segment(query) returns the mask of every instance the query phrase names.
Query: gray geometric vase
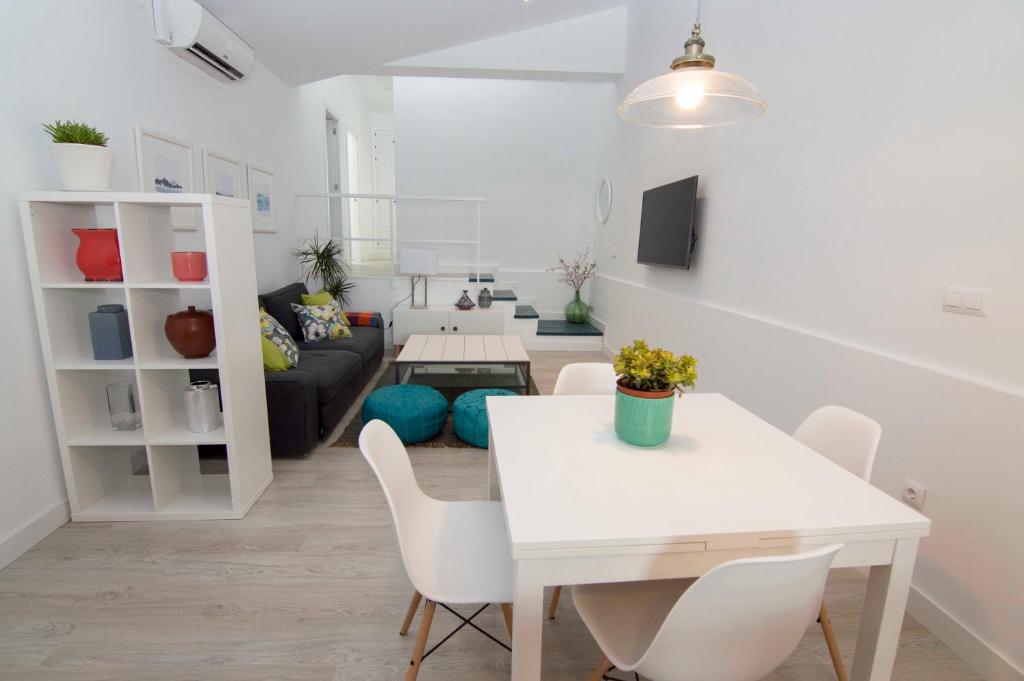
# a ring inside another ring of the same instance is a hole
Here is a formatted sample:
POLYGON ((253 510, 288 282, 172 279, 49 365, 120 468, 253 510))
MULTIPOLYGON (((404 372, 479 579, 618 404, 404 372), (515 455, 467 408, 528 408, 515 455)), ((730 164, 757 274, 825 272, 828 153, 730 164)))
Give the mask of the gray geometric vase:
POLYGON ((97 310, 88 314, 94 360, 109 360, 126 359, 133 356, 127 312, 122 304, 104 304, 98 306, 97 310))

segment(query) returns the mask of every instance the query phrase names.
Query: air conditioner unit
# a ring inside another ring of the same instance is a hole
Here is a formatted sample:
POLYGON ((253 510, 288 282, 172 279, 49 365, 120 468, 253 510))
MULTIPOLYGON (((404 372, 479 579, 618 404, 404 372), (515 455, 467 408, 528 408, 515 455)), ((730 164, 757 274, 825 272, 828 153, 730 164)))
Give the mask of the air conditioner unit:
POLYGON ((241 80, 251 73, 255 61, 253 49, 229 28, 194 0, 153 0, 153 19, 156 39, 177 55, 218 79, 227 82, 241 80))

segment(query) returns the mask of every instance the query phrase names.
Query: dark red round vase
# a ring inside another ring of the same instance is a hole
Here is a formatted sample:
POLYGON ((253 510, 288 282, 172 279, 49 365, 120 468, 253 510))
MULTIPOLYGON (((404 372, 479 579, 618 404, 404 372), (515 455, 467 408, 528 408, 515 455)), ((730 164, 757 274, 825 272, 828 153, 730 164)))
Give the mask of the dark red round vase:
POLYGON ((123 281, 123 277, 116 228, 74 228, 70 230, 78 237, 80 241, 76 254, 75 262, 80 271, 84 274, 86 281, 123 281))
POLYGON ((172 347, 180 354, 188 359, 202 358, 209 356, 216 346, 213 316, 211 312, 204 310, 198 310, 193 306, 189 306, 187 310, 178 312, 168 316, 165 323, 165 334, 172 347))

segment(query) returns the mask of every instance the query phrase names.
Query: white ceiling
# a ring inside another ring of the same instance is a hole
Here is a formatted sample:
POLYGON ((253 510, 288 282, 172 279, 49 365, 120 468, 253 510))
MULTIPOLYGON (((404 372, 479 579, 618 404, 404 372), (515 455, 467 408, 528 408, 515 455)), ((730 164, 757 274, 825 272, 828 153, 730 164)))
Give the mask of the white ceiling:
POLYGON ((624 4, 623 0, 438 0, 247 0, 201 0, 203 5, 247 41, 255 50, 259 61, 288 83, 299 84, 344 74, 356 74, 400 59, 595 12, 624 4))

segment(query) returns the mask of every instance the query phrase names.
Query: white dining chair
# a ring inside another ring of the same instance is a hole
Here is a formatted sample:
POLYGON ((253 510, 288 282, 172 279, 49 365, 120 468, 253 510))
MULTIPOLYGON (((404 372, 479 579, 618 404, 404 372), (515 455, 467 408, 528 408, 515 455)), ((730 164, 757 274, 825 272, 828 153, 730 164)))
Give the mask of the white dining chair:
MULTIPOLYGON (((564 366, 560 371, 557 377, 553 392, 554 395, 612 395, 616 390, 616 384, 617 376, 611 363, 573 363, 564 366)), ((562 587, 557 585, 553 590, 548 613, 549 620, 555 620, 561 593, 562 587)))
MULTIPOLYGON (((858 412, 841 406, 829 405, 815 410, 800 424, 794 433, 794 438, 864 480, 869 481, 881 435, 881 426, 874 420, 858 412)), ((822 599, 819 615, 819 620, 838 681, 844 681, 848 679, 839 649, 834 628, 824 599, 822 599)))
POLYGON ((793 437, 845 469, 863 479, 869 481, 882 431, 881 427, 877 422, 861 413, 841 406, 829 405, 820 408, 811 413, 798 427, 794 433, 793 437))
POLYGON ((509 634, 512 628, 513 566, 505 525, 504 513, 500 502, 480 501, 446 502, 425 495, 416 481, 407 452, 395 432, 383 421, 373 420, 365 425, 359 437, 359 447, 382 485, 393 519, 403 564, 415 591, 400 631, 403 636, 407 634, 422 598, 426 601, 409 667, 406 673, 406 681, 416 681, 422 661, 446 641, 447 637, 425 653, 425 648, 435 610, 438 604, 463 621, 455 631, 468 625, 509 650, 510 648, 471 621, 492 603, 500 604, 509 634), (484 604, 467 618, 449 607, 458 604, 484 604))
POLYGON ((561 369, 557 378, 553 392, 554 395, 592 395, 613 394, 616 389, 616 376, 612 363, 573 363, 565 366, 561 369))
POLYGON ((573 595, 575 606, 604 655, 592 672, 588 681, 601 681, 614 668, 635 673, 653 681, 757 681, 771 672, 791 655, 815 617, 823 594, 829 567, 842 545, 837 544, 798 554, 735 560, 715 567, 699 578, 574 586, 573 595))

